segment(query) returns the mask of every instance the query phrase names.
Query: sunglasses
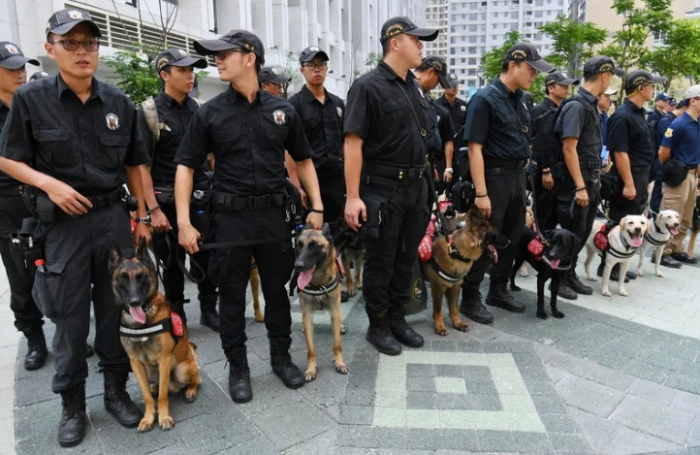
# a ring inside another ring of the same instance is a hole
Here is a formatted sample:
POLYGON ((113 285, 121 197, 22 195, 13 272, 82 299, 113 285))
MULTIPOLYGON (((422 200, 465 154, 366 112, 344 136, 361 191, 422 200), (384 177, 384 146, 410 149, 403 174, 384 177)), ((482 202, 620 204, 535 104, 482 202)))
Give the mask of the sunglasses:
POLYGON ((49 41, 49 43, 54 44, 61 44, 65 50, 70 51, 76 51, 82 46, 89 52, 93 52, 98 50, 100 46, 100 42, 97 40, 93 40, 81 41, 70 39, 54 41, 49 41))

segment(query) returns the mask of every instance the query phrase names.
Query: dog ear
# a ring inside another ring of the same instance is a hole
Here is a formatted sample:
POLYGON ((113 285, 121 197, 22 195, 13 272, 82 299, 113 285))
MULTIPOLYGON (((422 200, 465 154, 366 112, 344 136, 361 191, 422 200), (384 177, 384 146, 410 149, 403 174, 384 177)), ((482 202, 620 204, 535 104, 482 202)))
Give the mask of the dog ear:
POLYGON ((150 269, 155 270, 155 266, 153 262, 149 253, 148 246, 147 242, 143 239, 141 239, 138 247, 136 253, 136 258, 150 269))
POLYGON ((113 273, 121 263, 123 258, 120 250, 116 243, 112 242, 110 249, 110 256, 109 267, 110 273, 113 273))
POLYGON ((620 220, 619 225, 622 230, 623 229, 627 221, 627 217, 624 217, 620 220))

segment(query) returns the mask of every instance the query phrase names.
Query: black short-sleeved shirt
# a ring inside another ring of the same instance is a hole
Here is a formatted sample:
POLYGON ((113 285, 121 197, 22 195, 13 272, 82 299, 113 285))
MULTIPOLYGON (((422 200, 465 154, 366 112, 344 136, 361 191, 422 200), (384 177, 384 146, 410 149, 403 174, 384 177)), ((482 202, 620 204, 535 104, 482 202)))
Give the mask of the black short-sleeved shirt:
POLYGON ((504 85, 500 78, 496 78, 490 85, 476 93, 470 101, 467 111, 467 118, 464 130, 464 142, 475 142, 483 146, 482 152, 488 167, 488 159, 507 160, 526 160, 530 158, 530 138, 531 119, 528 109, 523 101, 523 92, 519 90, 512 92, 504 85), (527 132, 522 132, 525 127, 527 132))
POLYGON ((614 152, 622 152, 627 153, 632 167, 646 166, 651 165, 656 154, 654 137, 651 125, 644 119, 645 109, 637 106, 627 98, 623 103, 608 120, 608 131, 607 146, 613 155, 613 160, 615 159, 614 152))
POLYGON ((323 105, 304 84, 301 91, 292 96, 289 100, 297 112, 304 126, 305 132, 313 153, 314 167, 335 170, 342 169, 343 121, 345 110, 345 104, 341 99, 325 90, 325 101, 323 105))
MULTIPOLYGON (((154 100, 158 114, 158 118, 161 126, 159 140, 154 143, 153 136, 142 107, 138 107, 139 130, 143 137, 151 162, 151 175, 155 186, 173 186, 177 167, 174 161, 175 155, 187 128, 192 118, 199 107, 198 103, 187 95, 182 105, 162 91, 154 100)), ((206 162, 202 168, 195 170, 194 183, 206 182, 207 178, 204 172, 209 168, 206 162)))
POLYGON ((443 145, 443 150, 445 144, 449 141, 453 140, 455 133, 454 126, 452 122, 452 118, 448 110, 439 105, 435 102, 431 101, 435 107, 437 118, 438 129, 443 145))
POLYGON ((405 81, 398 77, 390 67, 382 62, 373 70, 359 78, 352 86, 348 94, 344 127, 345 133, 353 133, 363 140, 363 159, 368 162, 377 162, 404 167, 409 166, 420 166, 424 164, 427 151, 426 140, 420 135, 420 127, 428 131, 431 127, 430 109, 427 98, 416 81, 413 73, 409 71, 405 81), (419 128, 408 103, 407 96, 418 118, 419 128))
POLYGON ((456 97, 454 102, 450 103, 443 94, 436 102, 439 105, 447 110, 450 114, 455 132, 460 135, 459 142, 461 142, 462 132, 460 130, 466 122, 468 102, 456 97))
MULTIPOLYGON (((288 101, 259 90, 255 100, 251 103, 229 85, 228 89, 209 101, 196 112, 183 138, 174 163, 198 170, 205 163, 208 153, 213 153, 215 160, 214 178, 218 191, 236 196, 259 196, 284 192, 285 185, 285 149, 296 162, 312 158, 312 152, 305 134, 303 125, 296 111, 288 101)), ((249 245, 289 239, 290 231, 285 221, 284 207, 269 207, 218 214, 214 217, 215 233, 220 240, 239 242, 236 246, 249 245)))
MULTIPOLYGON (((0 171, 0 189, 6 189, 14 187, 18 187, 21 183, 12 178, 8 175, 0 171)), ((0 130, 1 132, 5 124, 10 111, 10 108, 6 106, 0 101, 0 130)))
POLYGON ((553 101, 549 97, 545 97, 541 103, 536 106, 531 110, 531 114, 533 121, 540 116, 546 112, 552 109, 557 109, 559 106, 553 101))
POLYGON ((118 188, 127 181, 125 166, 136 166, 147 163, 148 159, 143 140, 138 130, 136 108, 122 92, 116 88, 93 79, 91 96, 84 105, 59 75, 38 80, 19 88, 15 94, 9 116, 0 139, 0 155, 6 158, 27 163, 37 170, 66 183, 82 194, 88 196, 103 194, 118 188))
POLYGON ((656 108, 654 108, 654 110, 647 116, 646 121, 651 124, 654 122, 658 122, 663 116, 663 112, 656 108))
POLYGON ((600 118, 597 107, 598 99, 582 87, 575 96, 564 105, 557 120, 554 131, 560 134, 562 139, 571 138, 578 138, 577 151, 580 161, 599 161, 603 143, 601 131, 600 118))

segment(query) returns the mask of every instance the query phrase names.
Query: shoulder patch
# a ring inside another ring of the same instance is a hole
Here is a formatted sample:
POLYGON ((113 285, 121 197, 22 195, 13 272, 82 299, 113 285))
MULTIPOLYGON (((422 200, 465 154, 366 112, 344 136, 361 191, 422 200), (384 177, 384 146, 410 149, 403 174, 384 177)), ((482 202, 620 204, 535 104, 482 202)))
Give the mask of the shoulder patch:
POLYGON ((664 134, 666 138, 671 138, 673 135, 673 129, 669 128, 668 128, 664 134))

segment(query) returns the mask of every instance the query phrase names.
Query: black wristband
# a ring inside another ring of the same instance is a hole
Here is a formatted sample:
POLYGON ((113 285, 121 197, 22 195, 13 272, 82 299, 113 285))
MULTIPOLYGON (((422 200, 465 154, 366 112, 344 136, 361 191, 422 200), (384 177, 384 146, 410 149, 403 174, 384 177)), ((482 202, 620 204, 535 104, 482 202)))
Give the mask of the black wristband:
POLYGON ((325 212, 322 210, 317 210, 313 208, 312 207, 309 211, 313 213, 323 214, 325 212))
POLYGON ((483 198, 488 196, 488 194, 478 195, 478 194, 474 196, 477 198, 483 198))
POLYGON ((157 205, 153 207, 148 210, 147 213, 149 215, 154 211, 162 208, 158 205, 157 205))
POLYGON ((578 192, 586 190, 586 187, 581 187, 583 188, 578 188, 574 191, 577 192, 578 192))

